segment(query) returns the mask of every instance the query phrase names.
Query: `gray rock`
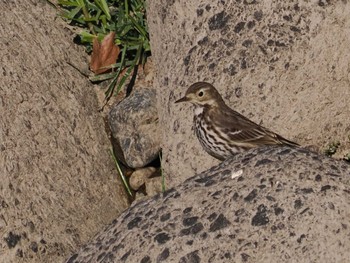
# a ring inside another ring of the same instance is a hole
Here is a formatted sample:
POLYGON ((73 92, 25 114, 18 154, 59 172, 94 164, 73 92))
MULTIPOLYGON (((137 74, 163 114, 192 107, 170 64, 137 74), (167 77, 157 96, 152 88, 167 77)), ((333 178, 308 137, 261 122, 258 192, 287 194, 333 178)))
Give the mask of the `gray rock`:
POLYGON ((67 262, 223 262, 346 262, 350 257, 350 221, 349 217, 350 205, 350 166, 346 163, 315 154, 304 149, 292 149, 285 147, 267 147, 249 151, 234 157, 200 175, 188 179, 181 185, 153 198, 136 204, 126 211, 92 241, 71 257, 67 262))
POLYGON ((157 74, 154 85, 157 89, 160 124, 164 135, 162 143, 164 159, 162 166, 165 172, 168 185, 174 186, 184 181, 188 175, 201 172, 217 164, 216 160, 206 154, 201 147, 191 130, 193 115, 191 107, 185 104, 175 106, 174 101, 183 96, 189 85, 197 81, 206 81, 214 84, 222 95, 228 105, 258 123, 286 137, 303 145, 317 145, 322 149, 331 141, 337 140, 341 142, 338 156, 342 157, 350 151, 349 131, 350 101, 349 83, 350 25, 348 1, 287 1, 283 0, 267 1, 216 1, 208 0, 194 1, 180 0, 176 1, 161 0, 148 2, 147 11, 148 23, 151 37, 152 55, 157 74))
POLYGON ((109 124, 112 132, 112 136, 114 140, 114 145, 118 148, 115 152, 118 158, 128 166, 134 168, 144 167, 158 156, 160 149, 160 132, 158 128, 158 116, 156 104, 156 93, 154 89, 142 88, 138 88, 128 97, 118 104, 113 105, 109 115, 109 124))

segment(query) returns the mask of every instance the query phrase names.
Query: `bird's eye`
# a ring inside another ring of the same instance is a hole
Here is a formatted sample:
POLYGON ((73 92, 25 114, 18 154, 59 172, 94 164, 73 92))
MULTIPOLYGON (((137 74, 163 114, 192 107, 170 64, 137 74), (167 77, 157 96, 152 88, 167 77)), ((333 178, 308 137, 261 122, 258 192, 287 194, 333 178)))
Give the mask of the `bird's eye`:
POLYGON ((198 94, 199 97, 202 97, 204 95, 203 91, 200 91, 198 94))

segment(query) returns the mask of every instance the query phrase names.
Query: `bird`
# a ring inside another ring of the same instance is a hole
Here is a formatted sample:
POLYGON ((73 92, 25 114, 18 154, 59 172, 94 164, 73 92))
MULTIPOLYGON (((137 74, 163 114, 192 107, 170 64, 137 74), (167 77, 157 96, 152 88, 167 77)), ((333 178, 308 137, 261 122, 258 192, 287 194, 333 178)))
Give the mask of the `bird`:
POLYGON ((269 145, 286 145, 292 147, 299 147, 299 144, 289 140, 274 132, 250 120, 241 114, 227 106, 225 102, 215 87, 211 84, 207 82, 196 82, 187 89, 185 96, 174 103, 189 102, 195 105, 194 114, 194 129, 197 137, 201 145, 207 153, 216 158, 223 161, 230 157, 249 149, 269 145))

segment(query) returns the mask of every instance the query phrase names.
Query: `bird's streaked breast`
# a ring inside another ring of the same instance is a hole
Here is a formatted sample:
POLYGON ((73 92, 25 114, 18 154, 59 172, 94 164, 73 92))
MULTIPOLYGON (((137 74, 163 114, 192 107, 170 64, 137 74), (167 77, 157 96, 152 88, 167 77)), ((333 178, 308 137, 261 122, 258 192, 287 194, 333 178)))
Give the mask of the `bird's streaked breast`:
POLYGON ((195 131, 198 139, 203 148, 211 155, 219 159, 224 159, 237 153, 241 151, 240 147, 236 147, 227 143, 227 139, 226 135, 217 130, 213 125, 210 125, 210 123, 213 123, 205 113, 202 108, 202 112, 198 110, 198 115, 195 114, 194 119, 195 131))

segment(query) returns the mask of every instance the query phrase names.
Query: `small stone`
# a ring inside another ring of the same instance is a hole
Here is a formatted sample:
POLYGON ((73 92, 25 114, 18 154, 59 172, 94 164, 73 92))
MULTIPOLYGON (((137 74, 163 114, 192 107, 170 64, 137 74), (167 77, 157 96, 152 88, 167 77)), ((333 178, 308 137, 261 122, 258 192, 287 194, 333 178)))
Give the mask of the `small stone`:
POLYGON ((131 188, 136 191, 137 190, 144 184, 145 184, 147 178, 148 178, 153 174, 156 172, 156 168, 152 167, 145 167, 147 168, 142 168, 135 171, 134 171, 130 177, 129 183, 131 188))
POLYGON ((147 197, 144 193, 140 192, 136 192, 135 197, 135 198, 132 204, 136 204, 140 202, 139 201, 147 199, 147 197))
POLYGON ((147 179, 145 184, 146 186, 146 190, 147 196, 149 196, 150 197, 162 192, 162 178, 160 177, 155 177, 153 178, 147 179))

